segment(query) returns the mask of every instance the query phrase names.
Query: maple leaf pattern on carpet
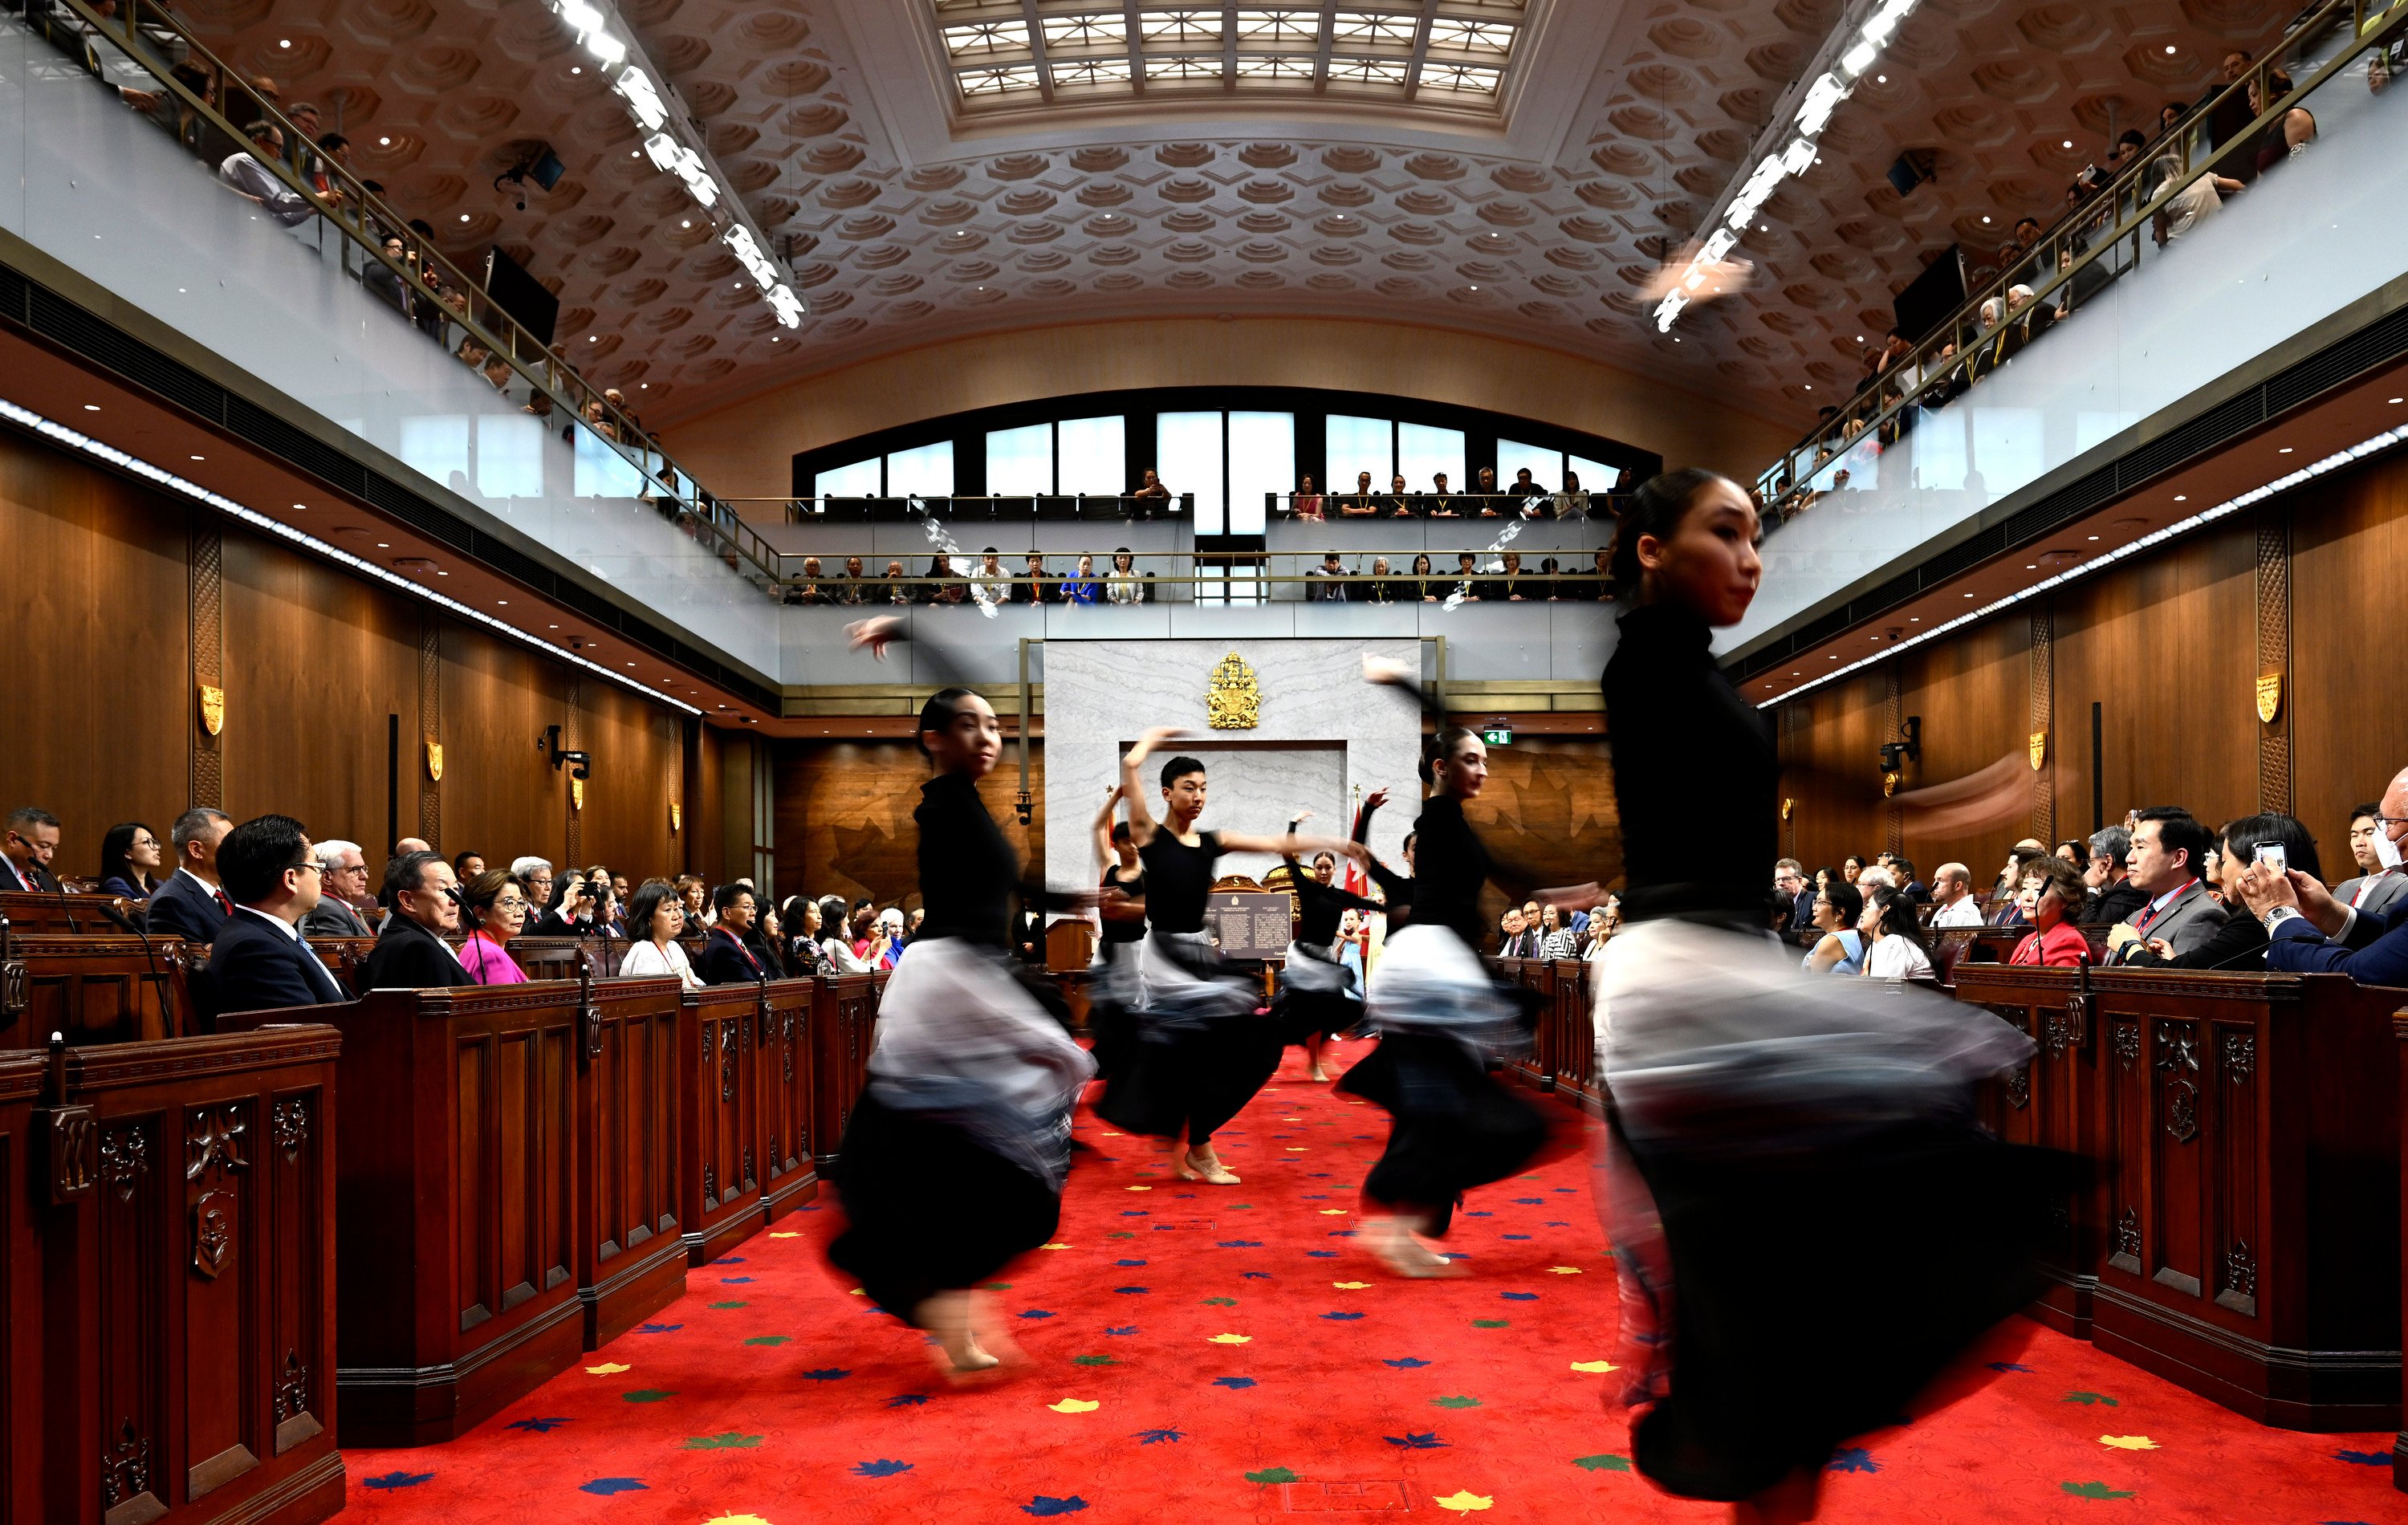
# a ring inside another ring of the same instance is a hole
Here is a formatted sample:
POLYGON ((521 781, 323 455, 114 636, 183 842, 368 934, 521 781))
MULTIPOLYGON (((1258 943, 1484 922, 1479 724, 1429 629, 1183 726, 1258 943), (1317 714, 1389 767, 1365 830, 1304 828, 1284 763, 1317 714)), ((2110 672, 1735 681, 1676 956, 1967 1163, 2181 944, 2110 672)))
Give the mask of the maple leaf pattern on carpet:
MULTIPOLYGON (((826 1267, 823 1246, 838 1227, 832 1193, 689 1275, 689 1295, 454 1443, 404 1451, 348 1450, 349 1519, 394 1525, 685 1525, 905 1520, 957 1525, 1074 1516, 1082 1520, 1218 1519, 1323 1510, 1378 1491, 1434 1518, 1645 1522, 1727 1520, 1727 1506, 1665 1498, 1631 1467, 1627 1417, 1614 1407, 1617 1283, 1578 1158, 1473 1192, 1446 1247, 1464 1258, 1454 1279, 1398 1281, 1330 1224, 1355 1222, 1359 1184, 1385 1138, 1385 1115, 1306 1080, 1293 1050, 1278 1078, 1216 1143, 1246 1185, 1220 1189, 1154 1174, 1156 1158, 1081 1113, 1080 1134, 1114 1159, 1077 1154, 1055 1244, 1001 1273, 1000 1312, 1029 1360, 1016 1374, 953 1388, 936 1375, 922 1344, 826 1267), (724 1280, 748 1275, 741 1306, 724 1306, 724 1280)), ((2165 1525, 2401 1519, 2389 1475, 2390 1434, 2313 1435, 2264 1429, 2075 1341, 2014 1319, 1970 1360, 1971 1390, 1947 1407, 1850 1441, 1825 1475, 1823 1519, 1853 1525, 2122 1520, 2165 1525)), ((1369 1051, 1352 1041, 1330 1045, 1339 1065, 1369 1051)))

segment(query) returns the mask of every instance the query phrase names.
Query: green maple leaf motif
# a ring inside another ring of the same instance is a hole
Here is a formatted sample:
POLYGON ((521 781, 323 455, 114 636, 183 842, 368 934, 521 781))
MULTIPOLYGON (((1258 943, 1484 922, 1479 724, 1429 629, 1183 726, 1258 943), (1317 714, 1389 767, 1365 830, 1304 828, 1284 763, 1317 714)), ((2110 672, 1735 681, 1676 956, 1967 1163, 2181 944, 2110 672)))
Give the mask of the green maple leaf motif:
POLYGON ((761 1435, 747 1435, 732 1431, 714 1435, 689 1437, 683 1444, 682 1449, 715 1449, 757 1448, 765 1438, 761 1435))
POLYGON ((1628 1472, 1631 1464, 1627 1457, 1612 1454, 1602 1454, 1574 1459, 1574 1464, 1585 1470, 1598 1471, 1628 1472))
POLYGON ((1440 1397, 1432 1400, 1433 1405, 1452 1409, 1461 1409, 1481 1406, 1481 1400, 1469 1396, 1456 1395, 1440 1397))
POLYGON ((1082 1355, 1072 1358, 1073 1364, 1093 1367, 1118 1364, 1115 1359, 1106 1355, 1082 1355))
POLYGON ((2087 1405, 2103 1404, 2107 1406, 2119 1406, 2117 1400, 2112 1397, 2086 1391, 2075 1391, 2067 1393, 2064 1401, 2087 1405))
POLYGON ((1236 1299, 1223 1297, 1217 1297, 1201 1300, 1200 1305, 1224 1307, 1236 1306, 1236 1299))
POLYGON ((624 1402, 642 1403, 657 1403, 676 1395, 675 1390, 653 1389, 648 1388, 630 1391, 622 1394, 624 1402))
POLYGON ((781 1335, 765 1335, 747 1339, 744 1344, 748 1345, 758 1345, 774 1346, 788 1343, 790 1337, 781 1335))
POLYGON ((2104 1500, 2130 1499, 2136 1495, 2133 1491, 2111 1489, 2104 1482, 2096 1480, 2086 1482, 2060 1482, 2060 1490, 2072 1495, 2090 1499, 2104 1500))
POLYGON ((746 1302, 738 1301, 731 1301, 711 1303, 707 1306, 713 1310, 728 1310, 740 1309, 749 1305, 746 1302))
POLYGON ((1475 1319, 1470 1321, 1472 1327, 1476 1329, 1500 1329, 1510 1327, 1510 1321, 1502 1319, 1475 1319))
POLYGON ((1127 1239, 1136 1237, 1133 1231, 1116 1231, 1110 1233, 1107 1237, 1118 1239, 1127 1239))
POLYGON ((983 1289, 999 1291, 1012 1289, 1012 1284, 997 1282, 984 1284, 983 1289))
POLYGON ((1239 1203, 1233 1205, 1233 1210, 1253 1210, 1253 1204, 1247 1203, 1239 1203))
POLYGON ((1279 1466, 1263 1470, 1244 1473, 1244 1476, 1247 1481, 1258 1484, 1273 1484, 1297 1482, 1300 1480, 1299 1475, 1284 1466, 1279 1466))

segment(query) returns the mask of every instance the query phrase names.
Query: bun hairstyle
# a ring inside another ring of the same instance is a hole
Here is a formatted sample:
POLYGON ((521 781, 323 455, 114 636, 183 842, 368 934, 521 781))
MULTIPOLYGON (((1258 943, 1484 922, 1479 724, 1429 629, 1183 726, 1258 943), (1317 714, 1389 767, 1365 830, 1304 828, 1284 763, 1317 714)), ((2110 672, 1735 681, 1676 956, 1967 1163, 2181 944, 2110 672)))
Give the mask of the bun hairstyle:
POLYGON ((1638 542, 1642 536, 1670 540, 1701 491, 1712 483, 1727 480, 1717 472, 1693 468, 1656 475, 1641 485, 1619 516, 1609 566, 1609 576, 1617 597, 1627 601, 1641 586, 1643 572, 1638 557, 1638 542))
POLYGON ((1186 755, 1170 757, 1160 770, 1160 786, 1168 791, 1179 778, 1193 774, 1204 774, 1207 770, 1201 760, 1186 755))
POLYGON ((1435 785, 1435 764, 1450 755, 1462 740, 1476 738, 1477 733, 1467 727, 1456 726, 1446 726, 1441 727, 1425 742, 1418 770, 1419 779, 1426 785, 1435 785))
POLYGON ((962 700, 974 696, 971 690, 959 686, 952 686, 938 691, 922 707, 914 735, 914 744, 924 757, 932 759, 931 755, 921 737, 931 731, 942 731, 949 727, 958 711, 962 700))

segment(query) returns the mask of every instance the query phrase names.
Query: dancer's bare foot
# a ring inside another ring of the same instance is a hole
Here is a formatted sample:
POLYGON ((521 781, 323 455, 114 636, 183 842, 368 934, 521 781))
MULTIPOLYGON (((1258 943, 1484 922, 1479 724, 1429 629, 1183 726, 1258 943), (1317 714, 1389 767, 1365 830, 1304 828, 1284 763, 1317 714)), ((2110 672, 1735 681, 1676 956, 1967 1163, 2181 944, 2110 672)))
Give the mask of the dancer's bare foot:
POLYGON ((1320 1066, 1316 1065, 1308 1072, 1308 1079, 1316 1083, 1328 1083, 1331 1078, 1320 1066))
POLYGON ((1446 1277, 1459 1274, 1454 1262, 1427 1248, 1415 1236, 1422 1220, 1407 1217, 1383 1217, 1366 1220, 1358 1231, 1359 1241, 1390 1270, 1399 1275, 1420 1279, 1446 1277))
POLYGON ((975 1375, 996 1368, 1001 1360, 980 1346, 971 1326, 971 1297, 968 1292, 953 1291, 936 1294, 922 1303, 915 1313, 915 1322, 928 1334, 932 1355, 947 1376, 957 1378, 975 1375))
POLYGON ((1242 1179, 1227 1170, 1217 1158, 1216 1155, 1209 1148, 1200 1155, 1191 1150, 1184 1155, 1175 1168, 1180 1179, 1221 1186, 1240 1185, 1242 1179))

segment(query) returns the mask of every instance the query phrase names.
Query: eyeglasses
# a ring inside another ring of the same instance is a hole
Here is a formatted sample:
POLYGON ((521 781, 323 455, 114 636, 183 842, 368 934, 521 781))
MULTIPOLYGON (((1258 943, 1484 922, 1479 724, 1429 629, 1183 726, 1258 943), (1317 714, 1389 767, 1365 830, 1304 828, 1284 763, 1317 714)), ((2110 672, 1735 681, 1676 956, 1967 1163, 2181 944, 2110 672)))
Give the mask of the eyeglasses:
POLYGON ((494 901, 494 909, 499 912, 525 912, 529 902, 523 899, 502 899, 494 901))
POLYGON ((323 874, 324 870, 322 865, 313 860, 307 860, 288 867, 288 871, 307 871, 323 874))

